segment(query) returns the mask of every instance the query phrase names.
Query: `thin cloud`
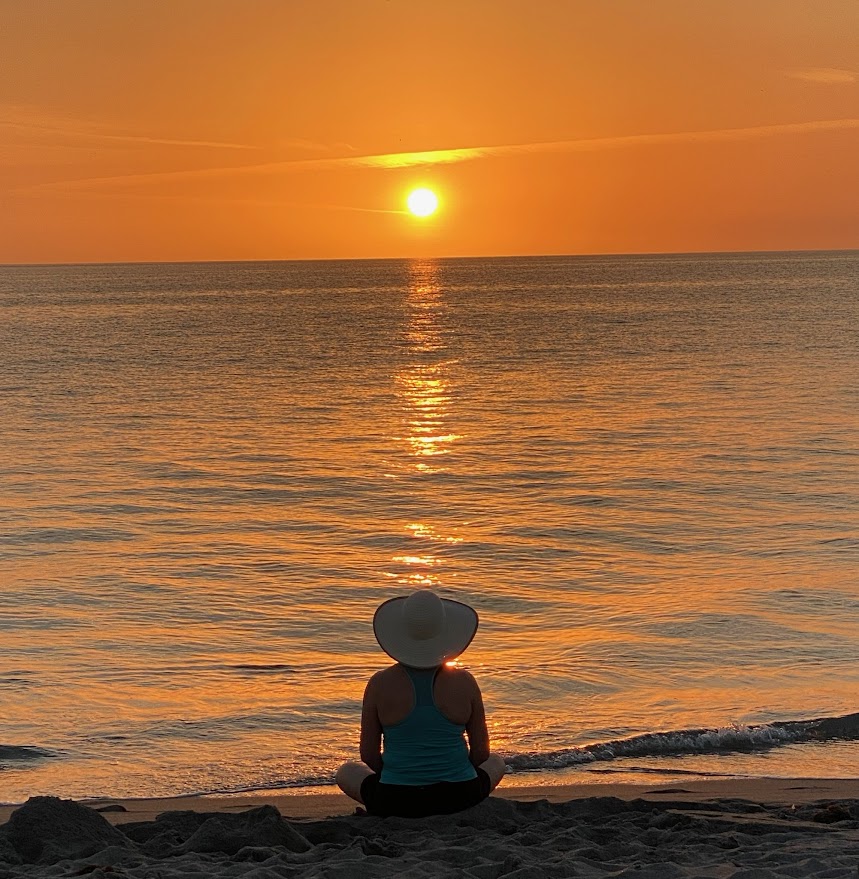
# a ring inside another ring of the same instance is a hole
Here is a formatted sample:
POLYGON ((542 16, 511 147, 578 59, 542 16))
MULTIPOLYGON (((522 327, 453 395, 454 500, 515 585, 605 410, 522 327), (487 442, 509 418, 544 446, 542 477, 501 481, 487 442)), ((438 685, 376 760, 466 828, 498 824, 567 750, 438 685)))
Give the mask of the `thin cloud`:
POLYGON ((484 146, 427 151, 302 159, 251 164, 89 178, 41 184, 30 190, 74 190, 125 185, 132 186, 233 176, 260 175, 346 168, 393 169, 464 162, 493 157, 512 157, 530 154, 587 152, 664 145, 738 141, 792 135, 859 129, 859 117, 794 123, 708 130, 627 135, 546 142, 484 146))
POLYGON ((514 147, 479 147, 469 148, 374 155, 350 158, 353 165, 364 167, 393 169, 395 168, 412 167, 417 165, 458 163, 484 157, 490 154, 491 149, 510 149, 514 147))
POLYGON ((820 67, 811 67, 793 69, 784 71, 784 75, 797 80, 821 84, 849 84, 859 81, 859 72, 847 69, 820 67))
POLYGON ((47 135, 69 139, 73 141, 131 143, 136 144, 247 150, 258 149, 246 144, 216 141, 183 139, 160 137, 150 135, 119 132, 108 129, 104 124, 66 117, 48 112, 38 108, 15 105, 0 106, 0 128, 38 137, 47 135))
POLYGON ((310 202, 279 199, 244 198, 214 195, 184 195, 172 193, 157 193, 136 191, 130 192, 93 191, 80 191, 78 195, 89 200, 108 200, 114 203, 117 199, 131 201, 165 201, 186 204, 191 203, 207 205, 221 205, 290 208, 298 207, 328 211, 393 214, 410 214, 406 209, 374 208, 354 205, 310 202))
POLYGON ((369 167, 399 168, 420 165, 464 161, 491 156, 499 157, 538 153, 565 152, 583 152, 666 144, 742 140, 776 136, 855 128, 859 128, 859 119, 841 119, 763 126, 684 132, 626 135, 604 138, 593 138, 525 144, 489 146, 454 150, 394 154, 356 158, 351 162, 369 167))
POLYGON ((258 148, 251 145, 216 141, 204 141, 164 138, 142 135, 120 134, 111 134, 93 131, 75 130, 69 128, 55 127, 40 125, 30 125, 0 120, 0 127, 24 132, 56 135, 67 137, 85 139, 90 141, 113 142, 190 147, 221 148, 226 149, 251 150, 258 148))

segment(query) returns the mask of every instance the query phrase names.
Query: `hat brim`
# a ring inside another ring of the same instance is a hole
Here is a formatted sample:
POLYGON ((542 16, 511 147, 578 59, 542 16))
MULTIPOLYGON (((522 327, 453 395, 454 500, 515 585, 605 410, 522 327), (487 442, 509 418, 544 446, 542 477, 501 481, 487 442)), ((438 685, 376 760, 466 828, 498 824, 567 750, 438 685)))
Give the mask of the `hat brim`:
POLYGON ((397 662, 415 668, 432 668, 454 659, 464 652, 473 639, 478 627, 479 619, 475 610, 466 604, 449 599, 441 598, 445 612, 445 624, 443 632, 434 638, 419 640, 410 637, 404 630, 402 619, 402 606, 407 597, 397 597, 384 602, 375 612, 373 623, 375 637, 383 651, 397 662))

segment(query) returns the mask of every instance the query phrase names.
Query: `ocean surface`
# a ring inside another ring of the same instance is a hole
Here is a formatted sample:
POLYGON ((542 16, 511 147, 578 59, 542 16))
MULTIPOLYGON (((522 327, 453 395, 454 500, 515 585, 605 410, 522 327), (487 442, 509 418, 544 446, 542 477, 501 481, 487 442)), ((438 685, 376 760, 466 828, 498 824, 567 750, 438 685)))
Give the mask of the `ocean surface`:
POLYGON ((425 585, 472 604, 482 617, 478 636, 461 659, 483 688, 494 747, 507 758, 517 783, 720 774, 859 777, 859 724, 831 719, 859 711, 859 252, 655 256, 0 267, 0 801, 19 802, 35 794, 144 796, 329 784, 340 761, 356 758, 360 703, 366 679, 387 661, 372 637, 371 615, 380 601, 425 585))

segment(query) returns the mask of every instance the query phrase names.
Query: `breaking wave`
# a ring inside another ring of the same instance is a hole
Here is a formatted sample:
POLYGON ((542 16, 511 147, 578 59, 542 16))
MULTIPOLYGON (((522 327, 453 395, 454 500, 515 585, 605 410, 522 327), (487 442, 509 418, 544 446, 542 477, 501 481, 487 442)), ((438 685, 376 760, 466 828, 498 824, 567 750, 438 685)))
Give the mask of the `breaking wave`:
POLYGON ((548 752, 520 753, 506 756, 506 762, 513 770, 536 770, 559 769, 600 761, 609 761, 617 758, 672 757, 685 755, 731 753, 764 750, 795 743, 859 739, 859 713, 838 717, 799 721, 788 721, 757 725, 736 725, 720 728, 705 728, 649 733, 623 739, 548 752))

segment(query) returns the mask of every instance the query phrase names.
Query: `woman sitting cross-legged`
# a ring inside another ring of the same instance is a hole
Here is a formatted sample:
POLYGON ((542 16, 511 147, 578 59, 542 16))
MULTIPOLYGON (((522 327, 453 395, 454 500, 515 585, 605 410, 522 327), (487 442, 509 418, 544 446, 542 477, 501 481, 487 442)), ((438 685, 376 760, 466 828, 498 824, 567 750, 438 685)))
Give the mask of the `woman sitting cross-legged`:
POLYGON ((491 753, 481 691, 473 676, 464 669, 446 664, 461 654, 472 641, 478 625, 478 616, 470 606, 440 597, 428 589, 421 589, 409 596, 388 600, 377 609, 373 620, 376 639, 395 664, 372 675, 364 693, 361 722, 360 753, 362 763, 348 762, 337 771, 336 781, 340 788, 374 815, 412 817, 451 813, 474 806, 487 797, 505 774, 503 758, 491 753))

